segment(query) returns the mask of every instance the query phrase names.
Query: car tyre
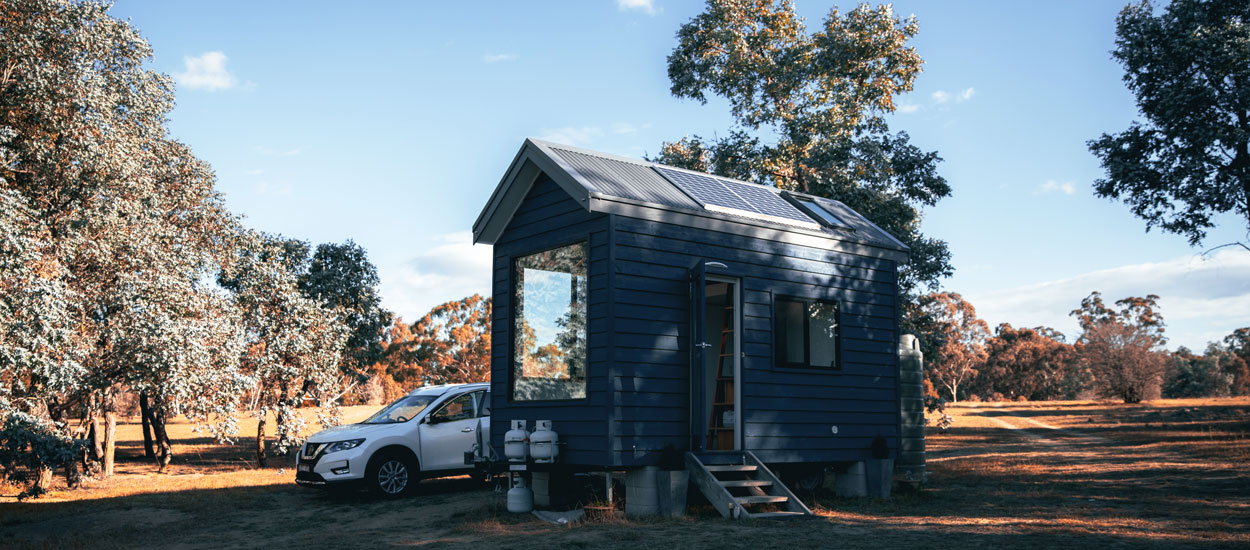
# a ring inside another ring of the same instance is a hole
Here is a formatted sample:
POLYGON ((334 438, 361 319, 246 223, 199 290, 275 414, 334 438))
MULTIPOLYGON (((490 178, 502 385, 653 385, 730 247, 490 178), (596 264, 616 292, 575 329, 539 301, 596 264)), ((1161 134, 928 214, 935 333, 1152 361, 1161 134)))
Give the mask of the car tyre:
POLYGON ((410 493, 419 480, 419 470, 414 459, 400 452, 385 452, 375 456, 370 462, 365 475, 366 484, 371 493, 382 498, 398 498, 410 493))

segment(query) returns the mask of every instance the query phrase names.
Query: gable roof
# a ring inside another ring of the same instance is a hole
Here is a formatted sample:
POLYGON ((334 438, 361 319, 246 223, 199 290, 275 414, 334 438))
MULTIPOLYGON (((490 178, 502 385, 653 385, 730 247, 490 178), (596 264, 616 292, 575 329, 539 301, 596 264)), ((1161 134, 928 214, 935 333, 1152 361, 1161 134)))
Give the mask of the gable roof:
POLYGON ((780 191, 775 188, 653 163, 529 138, 524 143, 474 224, 474 243, 494 244, 500 237, 530 189, 541 175, 545 174, 588 211, 621 214, 768 238, 864 255, 884 257, 905 262, 911 249, 869 220, 839 201, 798 193, 780 191), (844 227, 830 227, 814 217, 810 224, 743 212, 704 206, 689 193, 669 179, 681 173, 711 178, 731 184, 742 184, 790 198, 811 200, 843 222, 844 227))

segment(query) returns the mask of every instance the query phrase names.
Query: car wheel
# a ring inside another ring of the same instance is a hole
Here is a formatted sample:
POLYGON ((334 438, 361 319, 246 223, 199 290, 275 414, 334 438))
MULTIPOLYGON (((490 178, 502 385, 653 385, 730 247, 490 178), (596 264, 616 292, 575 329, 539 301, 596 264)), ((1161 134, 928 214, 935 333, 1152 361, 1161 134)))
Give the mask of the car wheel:
POLYGON ((379 496, 387 498, 397 498, 409 492, 418 482, 418 470, 415 463, 411 458, 399 453, 392 452, 379 455, 371 461, 366 471, 366 482, 371 492, 379 496))

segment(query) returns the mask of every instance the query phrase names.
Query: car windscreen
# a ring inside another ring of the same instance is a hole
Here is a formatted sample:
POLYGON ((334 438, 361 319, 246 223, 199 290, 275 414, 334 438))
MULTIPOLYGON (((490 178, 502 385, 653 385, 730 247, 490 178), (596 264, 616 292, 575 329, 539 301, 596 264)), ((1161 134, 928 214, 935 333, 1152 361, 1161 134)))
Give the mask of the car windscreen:
POLYGON ((361 422, 365 424, 386 424, 404 422, 413 418, 423 410, 439 396, 436 395, 410 395, 399 399, 361 422))

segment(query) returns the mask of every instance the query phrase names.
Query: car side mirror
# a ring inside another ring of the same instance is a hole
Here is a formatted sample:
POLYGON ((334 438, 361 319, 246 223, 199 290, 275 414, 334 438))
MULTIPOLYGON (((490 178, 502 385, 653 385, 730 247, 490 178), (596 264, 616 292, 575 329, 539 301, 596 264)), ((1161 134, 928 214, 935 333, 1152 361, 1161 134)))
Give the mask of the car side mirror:
POLYGON ((437 416, 432 415, 425 418, 424 421, 425 423, 433 425, 443 421, 437 416))

